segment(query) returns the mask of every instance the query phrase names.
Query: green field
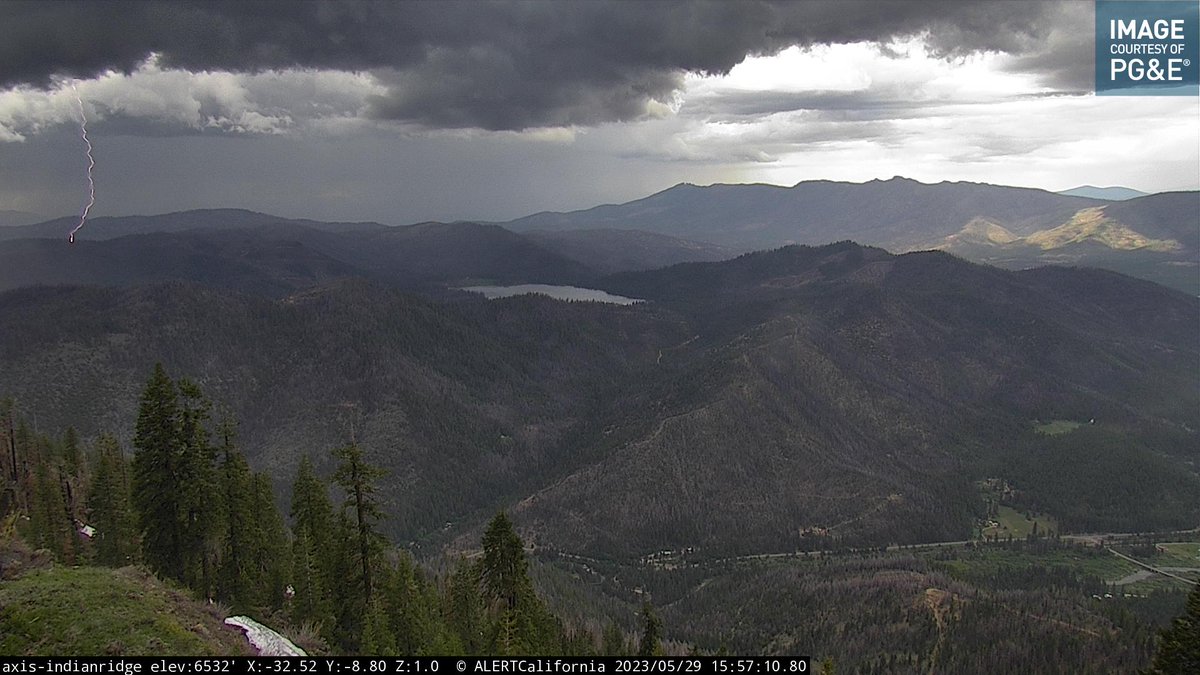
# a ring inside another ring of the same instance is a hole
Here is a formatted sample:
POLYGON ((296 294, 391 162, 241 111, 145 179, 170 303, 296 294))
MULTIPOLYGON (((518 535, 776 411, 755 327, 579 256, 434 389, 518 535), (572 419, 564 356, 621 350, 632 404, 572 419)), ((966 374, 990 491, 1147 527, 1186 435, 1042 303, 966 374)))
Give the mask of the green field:
POLYGON ((994 537, 1005 540, 1010 534, 1013 539, 1021 539, 1032 533, 1035 522, 1039 534, 1046 534, 1052 531, 1058 531, 1059 527, 1056 520, 1044 514, 1033 514, 1029 517, 1008 506, 1001 505, 992 520, 996 524, 983 527, 981 533, 983 539, 994 537))
POLYGON ((1146 562, 1158 566, 1187 567, 1200 568, 1200 542, 1178 542, 1172 543, 1159 544, 1159 552, 1146 562))
POLYGON ((1178 580, 1158 575, 1156 575, 1145 580, 1123 586, 1121 589, 1123 593, 1128 595, 1143 596, 1157 592, 1178 592, 1187 588, 1187 586, 1178 580))
POLYGON ((1033 551, 996 546, 982 545, 974 549, 957 549, 951 557, 944 553, 927 554, 937 560, 936 564, 958 577, 968 579, 989 578, 1004 570, 1021 569, 1035 566, 1050 568, 1056 567, 1069 568, 1082 574, 1098 578, 1106 582, 1112 582, 1138 570, 1137 566, 1102 549, 1079 547, 1065 547, 1042 551, 1033 551))
MULTIPOLYGON (((1177 569, 1169 570, 1176 576, 1200 581, 1200 542, 1177 542, 1155 545, 1155 552, 1149 555, 1143 547, 1132 548, 1126 545, 1116 544, 1113 548, 1148 565, 1163 568, 1190 568, 1198 570, 1194 572, 1177 569)), ((1177 579, 1155 574, 1134 583, 1125 584, 1122 588, 1125 593, 1144 594, 1156 591, 1174 591, 1179 589, 1181 582, 1177 579)))

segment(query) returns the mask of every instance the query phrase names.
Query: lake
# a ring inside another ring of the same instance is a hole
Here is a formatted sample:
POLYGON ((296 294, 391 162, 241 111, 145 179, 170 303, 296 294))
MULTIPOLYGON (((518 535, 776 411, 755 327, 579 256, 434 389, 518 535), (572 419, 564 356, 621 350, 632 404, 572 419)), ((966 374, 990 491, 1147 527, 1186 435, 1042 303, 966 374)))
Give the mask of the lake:
POLYGON ((628 305, 644 301, 643 300, 614 295, 600 290, 556 285, 534 284, 522 284, 510 286, 480 286, 464 287, 460 290, 480 293, 489 299, 493 299, 528 294, 540 294, 562 300, 600 302, 623 305, 628 305))

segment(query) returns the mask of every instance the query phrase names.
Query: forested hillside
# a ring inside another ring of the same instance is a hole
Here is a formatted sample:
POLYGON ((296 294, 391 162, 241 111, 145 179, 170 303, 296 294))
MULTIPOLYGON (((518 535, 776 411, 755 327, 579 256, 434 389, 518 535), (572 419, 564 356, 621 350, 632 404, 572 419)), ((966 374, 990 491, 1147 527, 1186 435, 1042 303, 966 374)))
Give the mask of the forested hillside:
POLYGON ((538 565, 531 570, 524 544, 503 511, 491 519, 472 555, 416 560, 382 536, 381 470, 366 461, 354 439, 329 453, 337 466, 327 481, 304 455, 295 476, 286 526, 264 474, 251 471, 238 448, 233 419, 221 417, 193 381, 172 379, 158 364, 140 394, 131 459, 110 435, 84 447, 73 429, 56 438, 33 431, 8 400, 0 404, 0 465, 4 488, 0 509, 0 653, 11 655, 242 654, 248 647, 219 622, 224 613, 249 613, 270 622, 302 644, 309 654, 653 655, 686 651, 817 655, 823 672, 947 669, 978 673, 1016 665, 1035 672, 1103 672, 1153 663, 1170 673, 1193 657, 1200 589, 1183 605, 1178 590, 1104 600, 1117 590, 1089 571, 1108 554, 1034 533, 1024 542, 886 554, 866 551, 789 558, 748 558, 698 562, 692 551, 650 556, 635 566, 540 550, 538 565), (979 648, 1000 633, 1021 638, 999 650, 979 648))
MULTIPOLYGON (((1197 301, 1157 286, 1107 273, 1060 270, 1014 273, 971 265, 941 253, 895 256, 847 243, 818 248, 792 247, 721 263, 691 263, 659 271, 613 276, 599 284, 607 290, 653 302, 625 307, 534 298, 432 302, 364 282, 339 282, 274 301, 181 285, 151 286, 124 291, 74 288, 17 290, 0 296, 0 367, 7 391, 51 428, 76 423, 84 434, 122 430, 135 405, 143 364, 160 360, 196 382, 237 414, 251 464, 286 475, 311 443, 333 445, 341 437, 347 409, 358 415, 362 446, 372 461, 388 469, 389 531, 400 538, 431 541, 475 529, 479 515, 508 504, 543 545, 634 556, 668 546, 700 546, 715 552, 781 550, 824 543, 910 542, 965 538, 981 508, 973 482, 991 476, 1017 481, 1027 463, 993 459, 1031 457, 1029 437, 1037 420, 1096 420, 1097 434, 1129 434, 1147 447, 1136 462, 1151 476, 1174 476, 1161 496, 1130 486, 1131 510, 1089 522, 1089 527, 1175 528, 1200 521, 1192 457, 1200 398, 1195 378, 1197 301), (1157 508, 1160 498, 1180 508, 1157 508)), ((1056 487, 1034 480, 1039 493, 1056 487)))
MULTIPOLYGON (((503 511, 492 519, 482 539, 482 555, 473 560, 459 557, 445 578, 431 578, 405 550, 394 548, 378 530, 384 514, 377 483, 383 471, 367 462, 354 439, 329 453, 337 466, 328 482, 317 475, 306 454, 295 473, 287 528, 266 473, 252 472, 237 445, 234 419, 214 419, 212 402, 189 379, 172 380, 158 363, 140 396, 130 459, 111 436, 101 436, 91 448, 82 448, 73 428, 58 439, 32 431, 8 399, 0 403, 0 471, 2 475, 0 547, 0 608, 0 655, 243 654, 248 648, 212 619, 221 611, 251 613, 281 625, 316 652, 388 655, 471 654, 512 655, 591 654, 601 647, 601 637, 584 627, 566 625, 548 609, 533 587, 522 541, 503 511), (127 590, 139 573, 131 565, 143 565, 167 584, 147 583, 150 592, 127 590), (203 613, 174 589, 179 588, 222 606, 203 613), (61 606, 86 607, 84 620, 61 606), (52 570, 54 562, 72 565, 69 573, 52 570), (335 507, 329 482, 343 502, 335 507), (114 626, 127 625, 128 634, 113 633, 114 626), (94 567, 122 569, 110 574, 94 567), (178 625, 188 615, 192 626, 178 625)), ((661 654, 661 623, 648 603, 643 610, 645 633, 637 644, 622 634, 602 645, 613 654, 661 654)))

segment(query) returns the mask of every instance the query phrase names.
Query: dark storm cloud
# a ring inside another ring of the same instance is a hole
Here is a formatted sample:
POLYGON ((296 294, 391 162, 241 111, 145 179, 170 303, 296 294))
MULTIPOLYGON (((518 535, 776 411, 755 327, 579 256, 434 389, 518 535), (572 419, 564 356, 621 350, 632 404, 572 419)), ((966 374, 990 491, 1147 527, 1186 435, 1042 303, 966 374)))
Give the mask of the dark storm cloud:
POLYGON ((1017 57, 1010 66, 1012 70, 1031 73, 1042 76, 1045 84, 1063 93, 1076 94, 1093 90, 1094 86, 1094 24, 1094 4, 1089 2, 1068 2, 1045 7, 1047 27, 1038 45, 1029 49, 1013 52, 1017 57))
POLYGON ((928 32, 928 45, 937 55, 951 57, 983 50, 1003 51, 1025 58, 1051 80, 1071 82, 1079 60, 1067 55, 1045 56, 1045 41, 1071 13, 1059 5, 1034 2, 768 2, 759 0, 746 2, 83 2, 0 2, 0 87, 27 84, 44 87, 56 76, 89 77, 110 69, 131 72, 153 51, 166 67, 244 72, 291 67, 371 71, 388 89, 370 101, 369 115, 437 127, 515 130, 544 126, 589 125, 642 118, 653 101, 669 103, 685 72, 725 73, 748 55, 773 53, 788 46, 880 40, 928 32))

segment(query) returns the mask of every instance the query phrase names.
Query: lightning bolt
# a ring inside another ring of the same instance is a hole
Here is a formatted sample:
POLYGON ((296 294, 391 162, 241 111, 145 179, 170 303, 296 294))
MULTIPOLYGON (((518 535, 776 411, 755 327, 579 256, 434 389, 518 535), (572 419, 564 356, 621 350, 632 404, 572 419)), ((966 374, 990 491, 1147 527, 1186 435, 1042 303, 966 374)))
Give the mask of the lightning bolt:
POLYGON ((93 171, 95 163, 92 153, 92 148, 87 131, 87 119, 82 102, 75 85, 71 84, 80 117, 80 135, 86 146, 86 155, 88 160, 87 175, 89 190, 88 202, 82 211, 79 222, 69 234, 68 242, 73 244, 75 235, 85 224, 91 209, 95 202, 95 187, 93 177, 93 171))

